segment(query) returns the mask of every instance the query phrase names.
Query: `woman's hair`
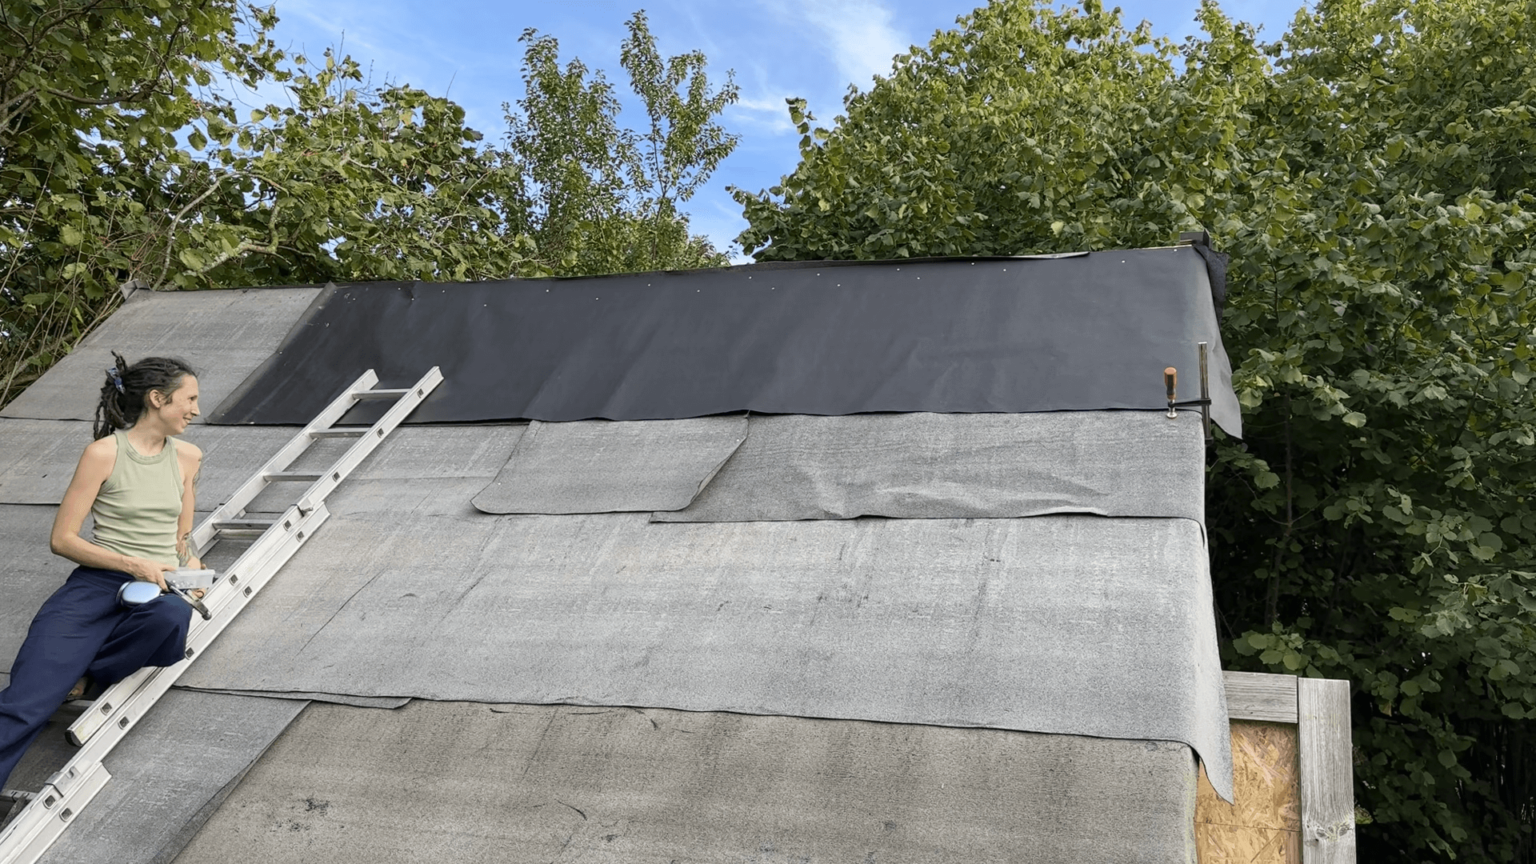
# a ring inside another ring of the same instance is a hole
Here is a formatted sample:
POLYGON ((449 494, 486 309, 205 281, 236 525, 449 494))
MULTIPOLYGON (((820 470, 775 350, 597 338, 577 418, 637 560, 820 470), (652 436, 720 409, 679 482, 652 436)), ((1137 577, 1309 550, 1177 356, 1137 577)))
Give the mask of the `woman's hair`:
POLYGON ((158 391, 168 398, 179 387, 186 376, 196 376, 194 370, 184 361, 176 358, 156 357, 143 358, 130 367, 121 355, 113 351, 114 365, 106 370, 106 381, 102 388, 93 426, 94 439, 101 439, 120 429, 132 426, 148 407, 148 393, 158 391))

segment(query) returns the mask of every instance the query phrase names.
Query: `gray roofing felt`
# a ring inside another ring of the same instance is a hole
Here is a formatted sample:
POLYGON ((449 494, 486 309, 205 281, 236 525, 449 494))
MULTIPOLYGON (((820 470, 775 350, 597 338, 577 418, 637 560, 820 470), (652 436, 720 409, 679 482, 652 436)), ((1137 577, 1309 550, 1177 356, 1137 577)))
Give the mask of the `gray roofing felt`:
POLYGON ((0 562, 0 596, 6 599, 0 603, 0 671, 8 672, 34 615, 45 599, 64 582, 73 565, 53 555, 49 549, 49 536, 57 507, 0 504, 0 562))
MULTIPOLYGON (((467 426, 413 427, 397 430, 384 450, 363 463, 351 476, 356 479, 403 480, 444 477, 482 478, 482 486, 497 475, 526 427, 521 425, 467 426)), ((84 446, 91 441, 91 423, 84 421, 35 420, 0 417, 0 504, 58 504, 61 500, 84 446)), ((199 476, 197 497, 199 508, 212 509, 223 502, 299 430, 289 427, 232 427, 197 425, 180 436, 204 450, 204 466, 199 476)), ((318 442, 293 470, 329 465, 352 443, 347 439, 318 442)), ((262 498, 260 504, 278 505, 282 496, 275 494, 262 498)), ((283 491, 291 498, 297 492, 291 486, 283 491)))
POLYGON ((1202 528, 1191 520, 1058 516, 1010 520, 870 520, 688 524, 651 524, 645 514, 491 517, 469 508, 461 480, 351 483, 332 495, 330 520, 182 680, 191 686, 253 690, 307 691, 456 700, 627 705, 1013 729, 1188 742, 1207 760, 1218 791, 1230 789, 1230 756, 1202 528))
POLYGON ((147 355, 179 355, 199 371, 200 400, 206 414, 274 352, 321 288, 289 288, 157 293, 140 291, 47 373, 1 411, 0 417, 91 420, 114 349, 131 363, 147 355))
MULTIPOLYGON (((138 728, 102 761, 112 778, 40 860, 40 864, 98 864, 102 862, 169 862, 217 809, 242 775, 306 705, 301 701, 170 691, 145 715, 138 728)), ((241 854, 227 860, 251 860, 241 854)))
POLYGON ((532 422, 495 480, 473 499, 477 509, 492 514, 563 514, 630 511, 680 510, 688 506, 748 435, 748 419, 743 415, 679 420, 618 422, 590 421, 563 423, 532 422))
POLYGON ((691 505, 678 511, 656 513, 657 521, 698 522, 839 519, 869 516, 900 518, 997 518, 1072 513, 1124 516, 1180 517, 1204 522, 1204 447, 1198 413, 1182 412, 1176 420, 1151 412, 1060 412, 1052 413, 947 415, 753 416, 747 439, 691 505))
MULTIPOLYGON (((253 700, 274 718, 310 697, 374 708, 311 707, 186 854, 251 858, 237 841, 284 861, 339 848, 363 826, 375 858, 407 834, 462 861, 535 841, 546 828, 575 843, 637 844, 613 858, 642 861, 676 847, 679 860, 713 860, 743 848, 765 861, 789 855, 798 830, 838 861, 857 847, 963 860, 1002 858, 1019 837, 1033 848, 1157 837, 1158 858, 1083 846, 1061 860, 1186 860, 1193 771, 1181 741, 1203 757, 1219 792, 1230 792, 1230 757, 1202 528, 1203 452, 1194 413, 1097 412, 1018 415, 884 415, 831 418, 752 416, 738 448, 741 418, 533 427, 515 424, 401 428, 329 500, 332 517, 181 681, 209 700, 253 700), (659 798, 617 768, 608 771, 578 832, 545 800, 590 792, 577 772, 615 754, 667 781, 659 798), (676 736, 648 739, 603 713, 530 703, 645 707, 645 714, 676 736), (470 503, 478 497, 524 509, 600 511, 583 515, 486 515, 470 503), (334 798, 294 799, 282 783, 317 778, 333 773, 334 798), (565 746, 527 761, 540 722, 565 746), (461 775, 485 779, 483 803, 453 793, 461 775), (986 773, 991 764, 1030 766, 1039 783, 986 773), (413 705, 389 714, 409 698, 529 706, 413 705), (475 834, 455 809, 499 826, 475 834), (860 823, 861 814, 894 809, 906 815, 860 823), (1058 814, 1075 807, 1110 831, 1058 814), (358 819, 325 821, 355 803, 358 819), (389 807, 397 793, 421 809, 389 807)), ((181 353, 202 366, 206 411, 266 357, 316 289, 156 295, 135 300, 0 415, 0 668, 7 670, 34 611, 70 570, 46 548, 54 507, 85 443, 108 346, 128 354, 181 353)), ((185 436, 209 452, 198 504, 212 508, 297 430, 198 426, 185 436)), ((219 768, 195 783, 167 775, 168 832, 142 834, 117 860, 151 860, 185 840, 236 775, 219 768)), ((260 752, 277 731, 234 723, 222 766, 260 752)), ((121 746, 170 753, 175 742, 144 723, 121 746)), ((123 828, 80 822, 73 843, 97 851, 123 828)), ((296 490, 274 489, 253 510, 281 509, 296 490)), ((327 442, 300 470, 337 456, 345 442, 327 442)), ((205 557, 225 567, 241 547, 229 543, 205 557)))
POLYGON ((250 860, 268 862, 547 861, 704 862, 1004 861, 1055 862, 1194 862, 1193 827, 1196 773, 1184 745, 977 730, 672 711, 415 702, 394 712, 313 705, 283 734, 176 860, 181 864, 250 860))

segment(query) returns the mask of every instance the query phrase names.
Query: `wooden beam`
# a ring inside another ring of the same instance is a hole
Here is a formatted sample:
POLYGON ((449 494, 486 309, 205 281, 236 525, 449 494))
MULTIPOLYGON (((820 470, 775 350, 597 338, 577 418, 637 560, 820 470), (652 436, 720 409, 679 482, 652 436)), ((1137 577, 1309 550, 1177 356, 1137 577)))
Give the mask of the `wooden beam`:
POLYGON ((1303 864, 1352 864, 1356 861, 1352 761, 1350 687, 1346 680, 1299 678, 1297 682, 1298 728, 1301 792, 1302 846, 1303 864))
POLYGON ((1224 676, 1228 713, 1231 720, 1285 723, 1298 723, 1298 703, 1297 676, 1225 671, 1224 676))

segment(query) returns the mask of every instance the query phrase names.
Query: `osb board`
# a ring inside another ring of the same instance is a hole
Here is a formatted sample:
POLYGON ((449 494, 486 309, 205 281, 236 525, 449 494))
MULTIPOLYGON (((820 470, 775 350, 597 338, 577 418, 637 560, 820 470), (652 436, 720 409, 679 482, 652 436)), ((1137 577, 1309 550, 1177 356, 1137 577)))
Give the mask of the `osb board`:
POLYGON ((1218 798, 1201 768, 1198 788, 1195 823, 1196 848, 1199 864, 1301 864, 1300 796, 1297 725, 1246 721, 1230 722, 1234 771, 1234 804, 1230 805, 1218 798))

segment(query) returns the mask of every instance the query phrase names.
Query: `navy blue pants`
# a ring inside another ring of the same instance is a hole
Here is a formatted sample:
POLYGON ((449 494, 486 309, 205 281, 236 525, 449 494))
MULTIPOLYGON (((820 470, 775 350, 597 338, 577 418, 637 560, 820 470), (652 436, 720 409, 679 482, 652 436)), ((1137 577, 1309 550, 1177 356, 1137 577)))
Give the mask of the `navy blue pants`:
POLYGON ((11 668, 9 687, 0 692, 0 787, 54 712, 59 708, 78 679, 87 674, 100 685, 114 684, 144 666, 170 666, 183 659, 191 612, 190 606, 176 595, 163 595, 130 611, 118 603, 117 592, 131 577, 123 573, 79 566, 38 611, 11 668))

